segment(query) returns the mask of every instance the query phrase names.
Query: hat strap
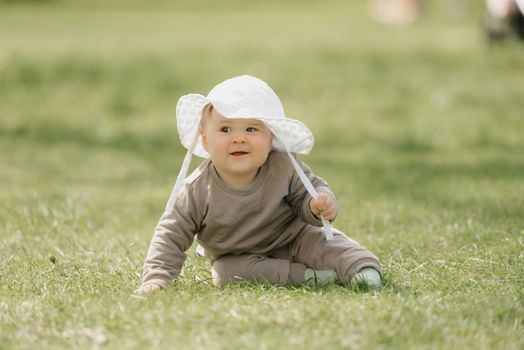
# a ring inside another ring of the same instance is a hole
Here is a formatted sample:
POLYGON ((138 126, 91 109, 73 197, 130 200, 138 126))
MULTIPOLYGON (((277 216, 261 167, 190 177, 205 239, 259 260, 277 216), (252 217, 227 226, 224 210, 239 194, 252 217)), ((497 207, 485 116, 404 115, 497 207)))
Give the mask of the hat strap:
MULTIPOLYGON (((190 164, 192 158, 192 154, 199 137, 198 128, 195 133, 190 147, 189 147, 184 159, 182 166, 173 189, 171 193, 165 209, 167 211, 172 211, 174 207, 178 193, 179 193, 187 174, 190 164)), ((310 195, 314 198, 318 197, 318 193, 297 162, 294 156, 289 151, 285 144, 277 138, 277 140, 281 143, 301 181, 310 195)), ((333 234, 331 224, 321 216, 321 220, 323 225, 325 235, 327 240, 333 240, 333 234)))
MULTIPOLYGON (((318 193, 302 169, 299 165, 295 158, 289 151, 286 146, 283 142, 279 140, 279 141, 283 146, 287 153, 294 168, 309 194, 314 198, 318 197, 318 193)), ((333 240, 333 234, 331 225, 328 220, 326 220, 321 214, 321 220, 323 225, 324 231, 325 237, 326 235, 326 240, 333 240)))
POLYGON ((193 151, 199 138, 199 133, 197 128, 190 146, 186 154, 180 171, 177 177, 177 179, 173 189, 171 193, 165 209, 167 211, 173 211, 177 196, 183 184, 185 179, 191 162, 192 156, 193 151))

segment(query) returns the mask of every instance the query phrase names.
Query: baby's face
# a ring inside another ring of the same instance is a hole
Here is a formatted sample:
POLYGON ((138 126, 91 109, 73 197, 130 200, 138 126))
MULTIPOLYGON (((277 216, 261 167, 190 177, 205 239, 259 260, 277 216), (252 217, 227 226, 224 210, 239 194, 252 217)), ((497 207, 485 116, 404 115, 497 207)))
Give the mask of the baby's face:
POLYGON ((256 119, 229 119, 221 117, 214 109, 203 116, 203 124, 200 130, 200 134, 204 148, 210 155, 210 157, 217 171, 223 180, 230 185, 238 187, 244 186, 250 183, 266 160, 271 149, 273 136, 269 129, 260 121, 256 119))

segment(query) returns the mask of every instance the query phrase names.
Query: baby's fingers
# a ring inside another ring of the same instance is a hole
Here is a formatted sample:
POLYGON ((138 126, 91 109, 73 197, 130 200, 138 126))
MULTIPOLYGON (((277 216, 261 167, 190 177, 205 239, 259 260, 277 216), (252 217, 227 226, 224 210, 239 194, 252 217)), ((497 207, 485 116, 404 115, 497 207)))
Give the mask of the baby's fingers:
POLYGON ((336 207, 336 206, 332 205, 334 206, 330 206, 321 212, 322 215, 325 219, 330 221, 334 220, 335 217, 337 212, 336 207))
POLYGON ((159 285, 155 284, 152 284, 148 285, 142 286, 135 290, 134 293, 135 294, 142 295, 147 294, 158 291, 162 290, 162 287, 159 285))
POLYGON ((323 209, 323 203, 321 199, 317 197, 318 198, 315 198, 311 199, 310 204, 310 208, 313 213, 314 214, 318 216, 323 209))
POLYGON ((326 219, 331 221, 335 218, 337 210, 336 204, 334 200, 332 200, 332 198, 326 194, 319 194, 319 199, 321 202, 320 214, 326 219))
POLYGON ((324 193, 320 193, 317 197, 311 200, 310 205, 311 210, 314 215, 318 217, 323 216, 327 220, 332 220, 335 218, 337 209, 336 210, 336 205, 334 201, 328 195, 324 193))

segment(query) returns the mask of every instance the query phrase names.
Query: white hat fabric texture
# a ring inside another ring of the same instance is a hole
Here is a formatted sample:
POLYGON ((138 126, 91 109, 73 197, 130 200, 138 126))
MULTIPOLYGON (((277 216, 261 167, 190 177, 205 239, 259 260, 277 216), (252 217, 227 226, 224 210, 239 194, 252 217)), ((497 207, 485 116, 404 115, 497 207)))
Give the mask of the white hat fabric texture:
POLYGON ((279 98, 267 83, 255 77, 244 75, 229 79, 217 85, 205 96, 198 94, 191 94, 183 96, 179 99, 176 109, 178 131, 182 144, 196 156, 207 158, 209 154, 204 150, 200 138, 196 143, 193 150, 191 147, 194 141, 195 130, 199 127, 203 109, 207 104, 211 104, 222 117, 236 119, 246 118, 251 119, 257 119, 263 122, 278 139, 273 144, 273 149, 280 152, 288 151, 299 154, 308 154, 313 147, 314 139, 310 130, 300 121, 286 117, 283 106, 279 98))

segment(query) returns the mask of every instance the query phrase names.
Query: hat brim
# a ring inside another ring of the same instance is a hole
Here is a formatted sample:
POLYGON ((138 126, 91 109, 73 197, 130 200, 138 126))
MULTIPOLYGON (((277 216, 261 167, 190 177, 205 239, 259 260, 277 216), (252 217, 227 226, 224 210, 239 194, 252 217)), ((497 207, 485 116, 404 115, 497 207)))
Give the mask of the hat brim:
MULTIPOLYGON (((309 154, 314 144, 314 138, 311 132, 306 125, 299 121, 291 118, 276 118, 257 116, 236 116, 233 118, 253 118, 262 121, 276 137, 278 141, 274 141, 272 146, 274 150, 283 152, 287 151, 299 154, 309 154)), ((228 116, 220 112, 220 103, 217 101, 214 102, 201 94, 189 94, 181 97, 178 101, 176 108, 177 128, 181 142, 186 149, 191 150, 194 135, 200 124, 203 109, 207 104, 211 103, 220 115, 228 119, 228 116)), ((209 154, 204 148, 198 135, 199 139, 192 150, 194 155, 204 158, 208 158, 209 154)))

